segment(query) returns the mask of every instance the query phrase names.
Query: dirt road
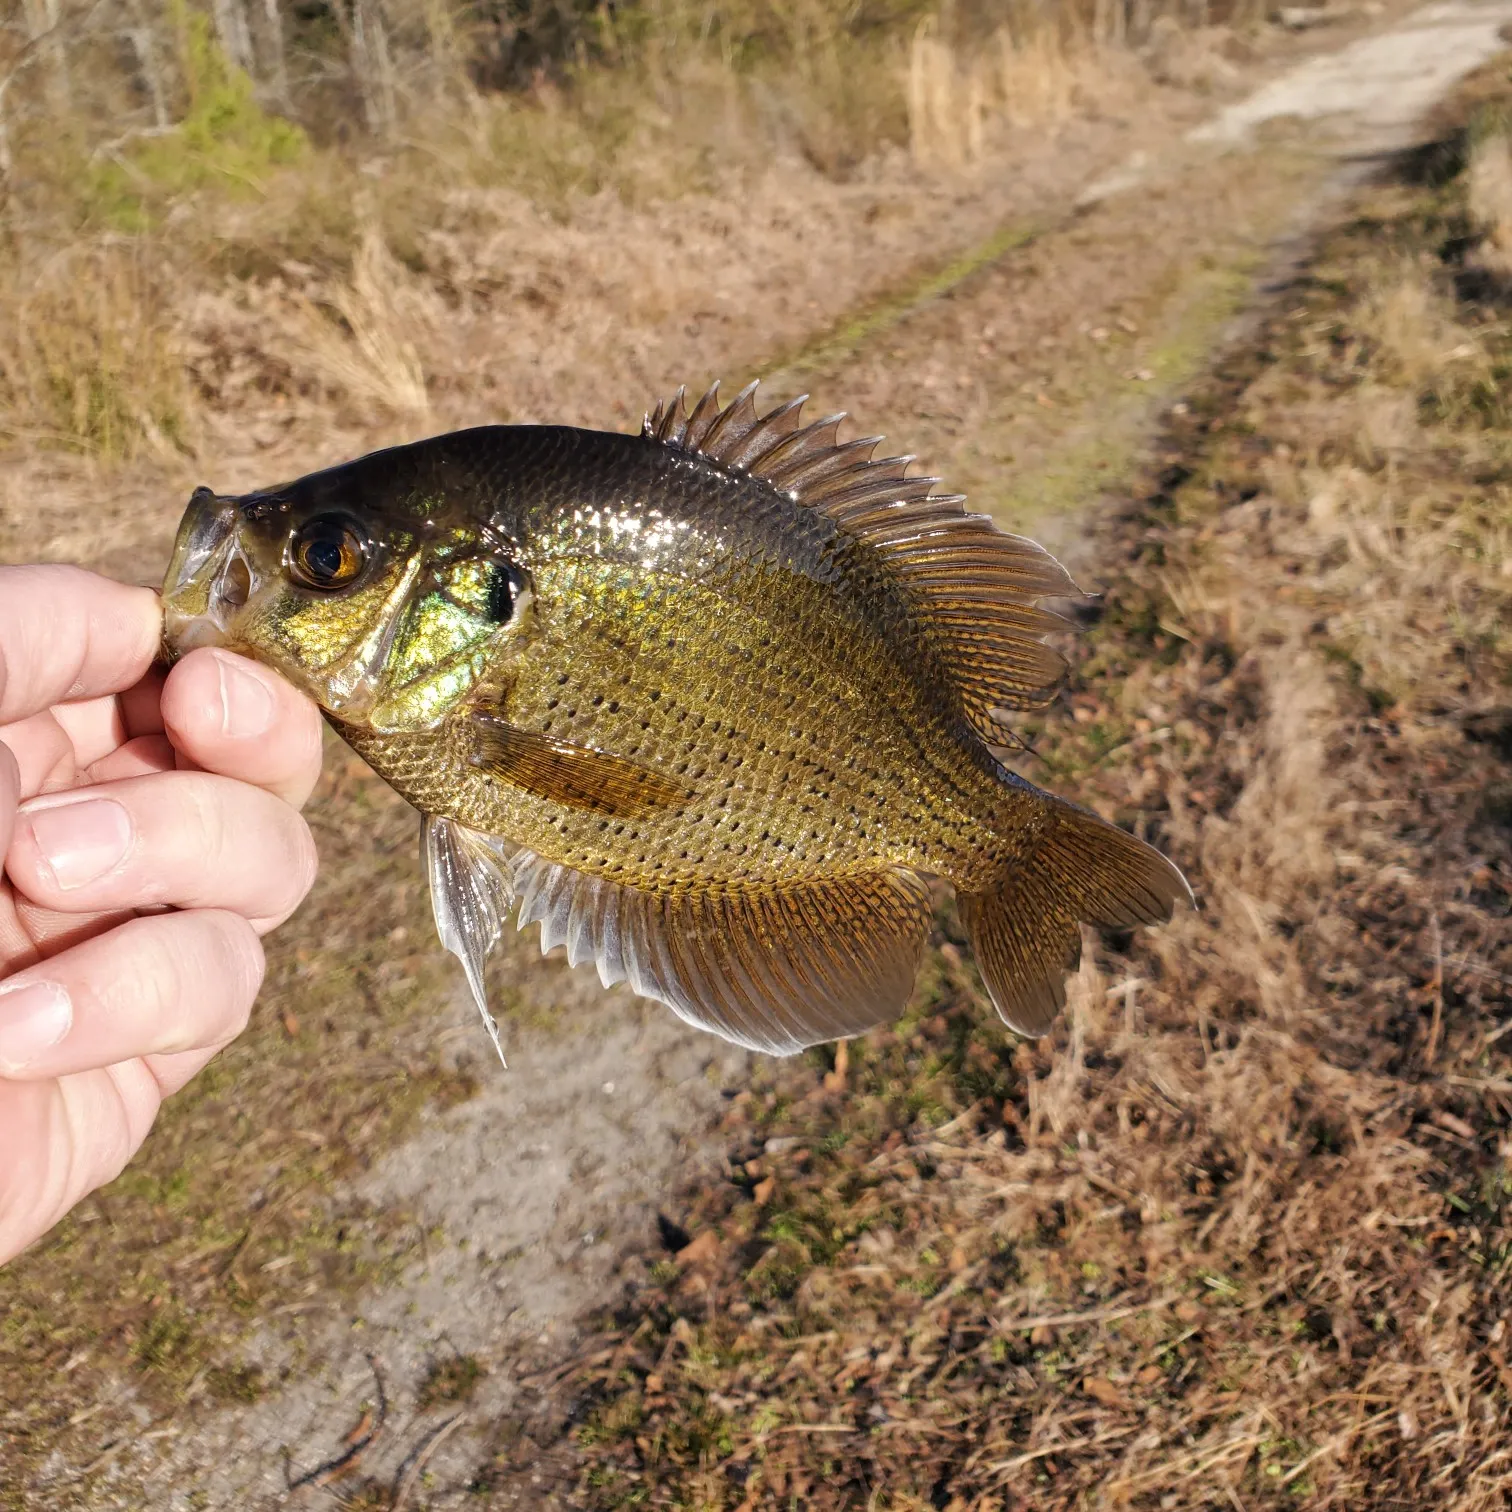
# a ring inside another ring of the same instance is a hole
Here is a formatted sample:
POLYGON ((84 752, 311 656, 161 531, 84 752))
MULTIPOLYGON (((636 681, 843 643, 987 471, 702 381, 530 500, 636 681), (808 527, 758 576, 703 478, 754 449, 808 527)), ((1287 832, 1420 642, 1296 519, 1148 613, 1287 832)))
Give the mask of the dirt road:
MULTIPOLYGON (((98 1370, 97 1405, 75 1412, 28 1490, 53 1506, 254 1507, 288 1496, 289 1482, 339 1457, 380 1376, 388 1420, 363 1459, 363 1473, 392 1480, 423 1449, 428 1507, 478 1505, 469 1488, 501 1420, 532 1432, 523 1381, 591 1347, 584 1321, 657 1258, 657 1213, 676 1183, 722 1159, 713 1131, 733 1095, 767 1072, 622 991, 604 998, 591 977, 534 961, 534 934, 512 946, 501 970, 513 1070, 501 1077, 488 1063, 469 1005, 428 944, 424 904, 406 858, 413 840, 404 809, 340 759, 321 838, 329 864, 328 918, 344 896, 369 892, 360 928, 384 933, 353 968, 354 926, 300 941, 273 991, 292 1050, 271 1075, 234 1062, 214 1097, 245 1100, 260 1116, 299 1129, 324 1060, 340 1051, 353 1128, 308 1130, 315 1176, 264 1221, 259 1192, 244 1193, 246 1213, 182 1254, 156 1312, 134 1325, 131 1346, 184 1355, 172 1412, 115 1366, 112 1341, 81 1340, 71 1366, 98 1370), (243 1272, 250 1318, 194 1353, 166 1328, 176 1290, 195 1297, 209 1266, 213 1281, 243 1272), (378 1006, 360 1035, 310 1042, 311 1028, 356 986, 378 1006), (467 1415, 431 1444, 446 1368, 466 1361, 467 1415), (369 865, 375 849, 397 859, 375 890, 369 865)), ((1512 4, 1439 4, 1305 61, 1201 123, 1171 118, 1128 160, 1107 149, 1023 222, 1017 246, 971 257, 921 296, 907 290, 766 366, 780 395, 802 382, 822 408, 850 407, 869 429, 884 429, 1009 525, 1028 526, 1069 554, 1095 586, 1097 563, 1078 550, 1085 510, 1130 470, 1159 416, 1229 332, 1283 241, 1311 223, 1349 160, 1401 147, 1436 96, 1494 52, 1512 4)), ((68 1242, 111 1229, 114 1201, 108 1193, 68 1242)), ((161 1187, 117 1199, 156 1202, 172 1224, 175 1191, 161 1187)), ((531 1486, 514 1479, 488 1505, 530 1504, 531 1486)), ((45 1316, 49 1283, 37 1269, 23 1299, 45 1316)), ((120 560, 154 559, 122 525, 120 560)), ((290 1504, 319 1505, 329 1492, 312 1482, 290 1504)))

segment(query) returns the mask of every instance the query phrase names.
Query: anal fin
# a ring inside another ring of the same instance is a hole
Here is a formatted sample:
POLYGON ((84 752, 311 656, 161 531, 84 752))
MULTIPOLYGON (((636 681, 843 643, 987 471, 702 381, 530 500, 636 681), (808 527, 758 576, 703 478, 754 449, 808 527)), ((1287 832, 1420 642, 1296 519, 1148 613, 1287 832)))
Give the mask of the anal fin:
POLYGON ((507 1065, 498 1027, 488 1007, 484 971, 487 958, 500 939, 504 919, 514 899, 508 861, 513 848, 508 843, 470 829, 446 817, 426 816, 422 827, 422 851, 430 885, 433 911, 441 944, 460 959, 474 1000, 502 1064, 507 1065))
POLYGON ((513 883, 519 899, 519 928, 540 921, 543 953, 565 944, 570 965, 594 961, 605 986, 624 980, 637 994, 665 1003, 684 1020, 744 1047, 774 1055, 789 1055, 814 1044, 850 1037, 897 1017, 908 1001, 932 912, 923 882, 909 870, 889 869, 782 889, 726 889, 662 897, 582 874, 522 850, 513 859, 513 883))

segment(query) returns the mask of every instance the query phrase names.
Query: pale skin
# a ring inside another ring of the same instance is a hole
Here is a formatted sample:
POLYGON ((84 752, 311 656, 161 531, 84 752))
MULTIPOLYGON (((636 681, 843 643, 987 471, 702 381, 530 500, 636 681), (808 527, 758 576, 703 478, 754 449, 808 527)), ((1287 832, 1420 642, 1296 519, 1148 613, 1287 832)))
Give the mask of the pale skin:
POLYGON ((0 1264, 33 1243, 90 1192, 113 1179, 141 1146, 161 1106, 243 1029, 265 968, 261 938, 294 911, 315 878, 315 848, 299 811, 319 775, 322 723, 313 703, 251 661, 217 650, 194 651, 164 676, 152 667, 162 628, 157 594, 67 567, 0 567, 0 1085, 0 1264))

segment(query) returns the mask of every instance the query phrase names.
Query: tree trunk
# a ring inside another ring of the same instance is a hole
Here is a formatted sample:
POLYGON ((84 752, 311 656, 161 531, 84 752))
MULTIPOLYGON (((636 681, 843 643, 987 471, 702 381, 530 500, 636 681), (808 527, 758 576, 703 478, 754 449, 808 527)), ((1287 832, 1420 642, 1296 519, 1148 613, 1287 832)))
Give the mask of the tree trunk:
POLYGON ((219 43, 228 60, 236 67, 250 74, 255 67, 246 13, 241 0, 212 0, 213 19, 219 43))
POLYGON ((156 129, 165 130, 170 124, 162 73, 158 61, 155 36, 142 0, 133 0, 132 9, 135 25, 126 31, 126 35, 136 57, 138 68, 150 99, 153 116, 153 124, 156 129))
POLYGON ((440 96, 447 94, 455 84, 461 83, 465 71, 462 67, 456 32, 455 18, 448 0, 427 0, 425 8, 436 94, 440 96))
POLYGON ((14 162, 9 130, 5 109, 4 92, 0 89, 0 206, 4 205, 9 192, 9 186, 14 167, 14 162))
POLYGON ((376 135, 379 130, 378 108, 374 86, 371 51, 368 40, 368 30, 363 0, 352 0, 350 43, 351 67, 361 98, 366 126, 369 134, 376 135))
POLYGON ((278 0, 264 0, 264 9, 269 47, 272 57, 273 85, 279 106, 287 110, 291 105, 290 90, 281 13, 278 0))
POLYGON ((61 0, 25 0, 25 14, 29 39, 40 44, 40 52, 47 62, 48 88, 53 108, 61 114, 69 112, 72 97, 66 46, 62 30, 61 0))
POLYGON ((375 3, 371 14, 374 60, 376 67, 382 131, 386 137, 392 136, 397 130, 397 78, 389 43, 387 31, 380 8, 375 3))
POLYGON ((351 16, 351 48, 352 66, 363 104, 365 120, 370 132, 377 137, 390 137, 396 124, 396 107, 393 66, 382 16, 371 0, 353 0, 351 16))

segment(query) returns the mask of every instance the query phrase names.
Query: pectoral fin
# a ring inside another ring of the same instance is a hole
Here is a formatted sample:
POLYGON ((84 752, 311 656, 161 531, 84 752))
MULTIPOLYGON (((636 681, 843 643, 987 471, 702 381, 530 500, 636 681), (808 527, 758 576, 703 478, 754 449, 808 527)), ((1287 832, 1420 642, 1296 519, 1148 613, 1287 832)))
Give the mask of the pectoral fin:
POLYGON ((547 735, 523 730, 495 716, 479 712, 472 716, 475 764, 499 779, 544 798, 573 807, 622 818, 673 805, 689 795, 681 785, 649 767, 611 753, 566 742, 547 735))
POLYGON ((443 946, 460 959, 475 1002, 502 1064, 507 1065, 497 1025, 489 1010, 484 980, 485 961, 500 938, 503 920, 514 901, 508 861, 512 848, 507 842, 469 829, 450 819, 426 816, 422 830, 422 848, 437 929, 443 946))

